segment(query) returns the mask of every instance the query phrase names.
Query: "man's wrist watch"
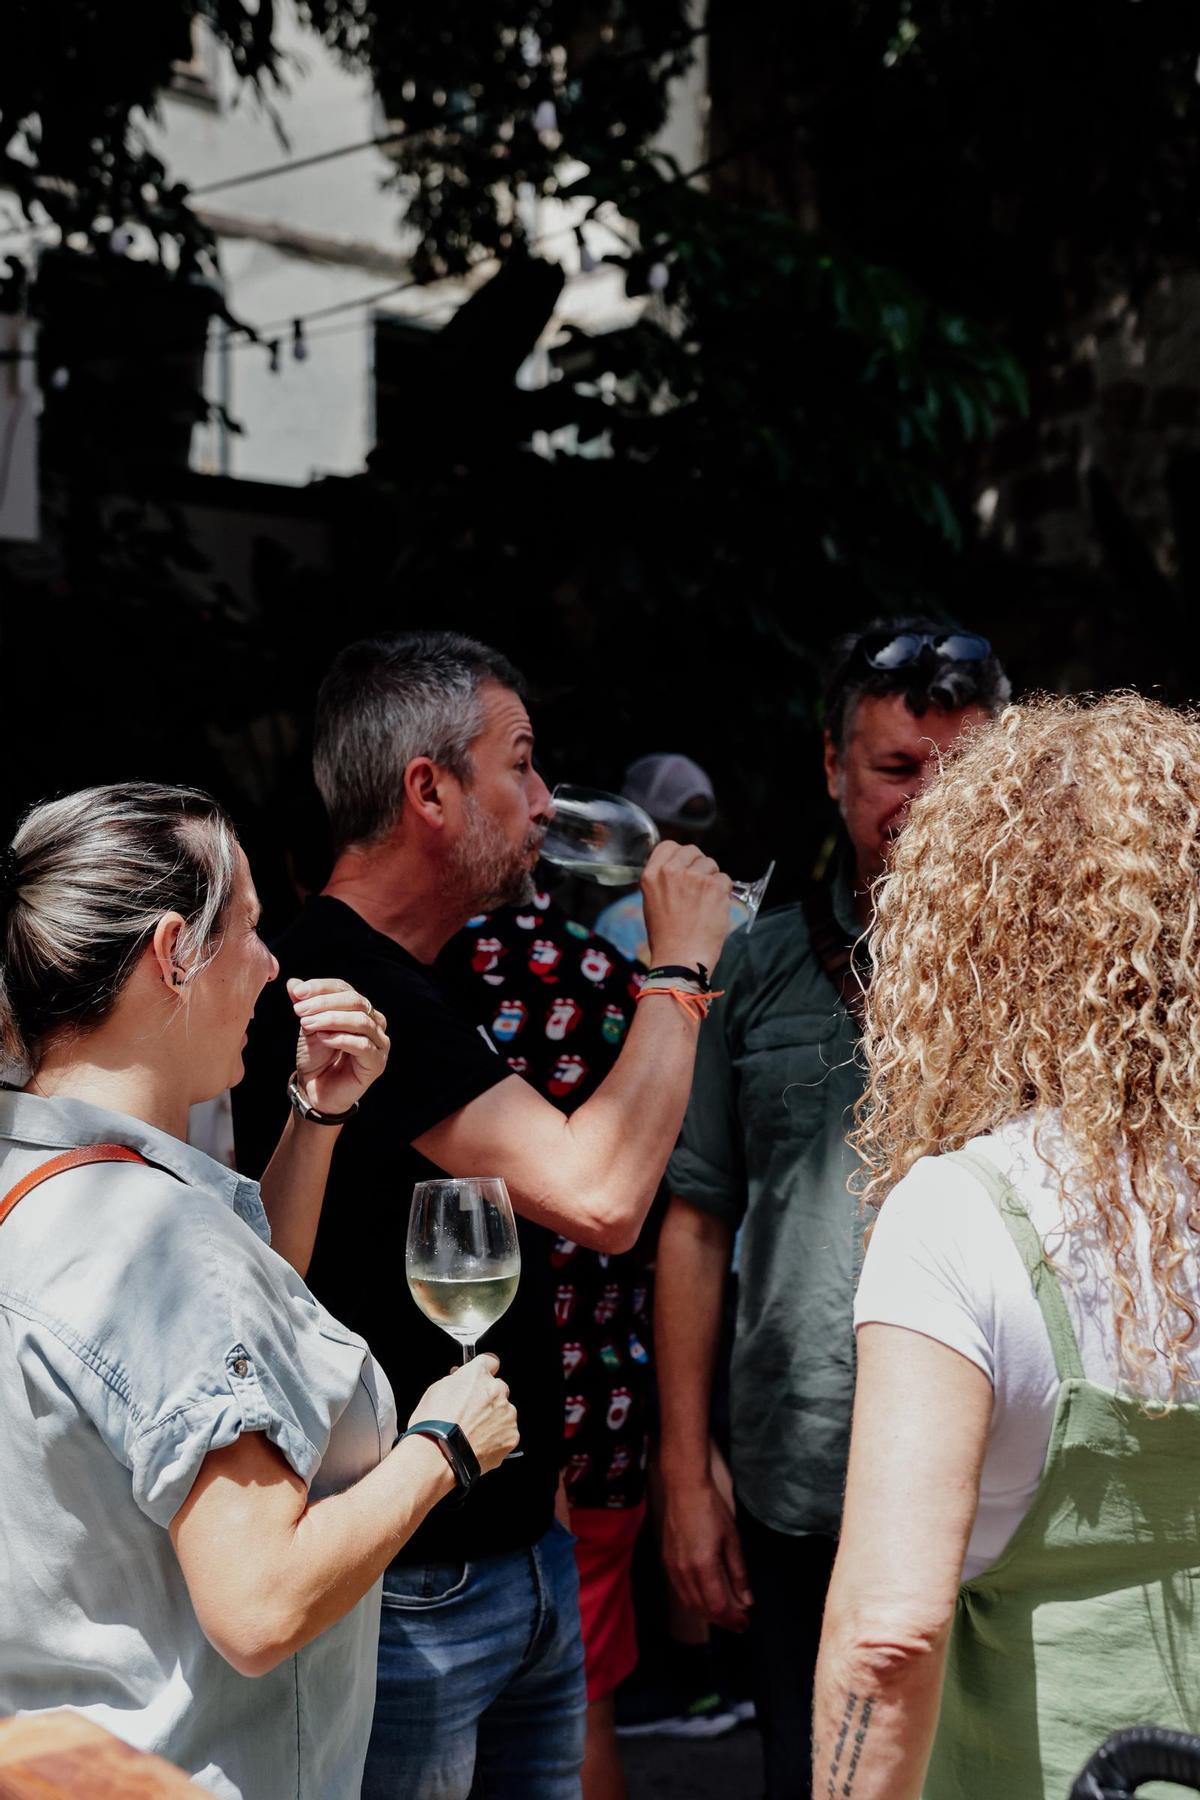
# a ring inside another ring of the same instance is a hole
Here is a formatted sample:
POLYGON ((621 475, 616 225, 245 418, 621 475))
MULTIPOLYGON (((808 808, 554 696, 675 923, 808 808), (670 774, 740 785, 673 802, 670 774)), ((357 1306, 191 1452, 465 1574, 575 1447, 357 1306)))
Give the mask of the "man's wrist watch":
POLYGON ((298 1071, 293 1073, 287 1086, 287 1095, 292 1108, 304 1120, 321 1125, 338 1126, 351 1118, 359 1111, 359 1104, 356 1100, 350 1108, 338 1113, 326 1113, 315 1108, 308 1099, 300 1082, 298 1071))
POLYGON ((420 1420, 401 1434, 401 1439, 413 1435, 419 1435, 435 1441, 454 1474, 459 1490, 465 1495, 481 1477, 480 1464, 465 1434, 457 1423, 437 1419, 420 1420))

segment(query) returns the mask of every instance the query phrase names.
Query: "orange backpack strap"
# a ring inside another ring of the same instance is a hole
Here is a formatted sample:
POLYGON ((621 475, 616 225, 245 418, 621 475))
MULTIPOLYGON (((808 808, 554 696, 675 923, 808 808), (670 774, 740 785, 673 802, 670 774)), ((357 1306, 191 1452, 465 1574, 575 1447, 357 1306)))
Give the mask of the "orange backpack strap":
POLYGON ((131 1162, 146 1164, 146 1159, 127 1147, 115 1144, 97 1144, 82 1146, 64 1153, 38 1166, 18 1182, 0 1201, 0 1226, 20 1201, 31 1191, 43 1182, 60 1173, 93 1163, 131 1162))

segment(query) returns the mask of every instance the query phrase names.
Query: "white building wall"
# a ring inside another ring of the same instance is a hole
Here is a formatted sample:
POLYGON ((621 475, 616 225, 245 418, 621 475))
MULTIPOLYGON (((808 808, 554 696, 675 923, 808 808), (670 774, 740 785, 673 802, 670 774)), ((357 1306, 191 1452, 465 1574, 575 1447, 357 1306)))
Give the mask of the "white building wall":
MULTIPOLYGON (((322 474, 351 474, 362 468, 373 440, 373 314, 376 309, 444 323, 469 290, 459 282, 400 293, 368 306, 352 305, 408 279, 402 196, 384 187, 391 165, 382 150, 370 147, 309 167, 197 194, 195 205, 217 233, 221 274, 230 312, 281 345, 275 374, 265 349, 214 326, 206 370, 206 391, 243 429, 234 435, 217 419, 194 432, 191 461, 199 471, 299 486, 322 474), (345 309, 305 327, 306 360, 293 360, 291 320, 328 307, 345 309)), ((287 72, 287 91, 270 97, 286 142, 263 104, 236 83, 229 62, 200 40, 195 68, 206 90, 165 94, 149 136, 171 175, 196 191, 247 173, 365 142, 386 129, 370 82, 348 71, 281 6, 277 34, 287 72)), ((626 299, 620 271, 605 264, 583 273, 573 228, 586 208, 542 200, 526 218, 538 252, 564 265, 569 279, 546 342, 571 323, 597 333, 631 322, 644 303, 626 299)), ((677 88, 671 119, 661 141, 688 170, 704 159, 704 54, 677 88)), ((596 262, 620 241, 599 222, 587 226, 587 245, 596 262)), ((547 378, 545 351, 532 355, 521 377, 529 386, 547 378)))
POLYGON ((271 328, 281 341, 277 373, 272 373, 267 351, 216 326, 206 368, 206 396, 221 402, 242 433, 230 433, 219 416, 193 435, 192 462, 198 471, 300 485, 324 474, 351 474, 361 469, 371 440, 372 398, 371 339, 365 313, 356 310, 310 328, 306 361, 293 360, 288 319, 316 308, 354 300, 381 284, 359 268, 313 264, 244 238, 221 243, 221 267, 228 305, 236 318, 271 328))
POLYGON ((24 317, 0 314, 0 541, 36 541, 39 531, 39 513, 37 392, 33 361, 36 349, 36 326, 24 317))
MULTIPOLYGON (((372 309, 350 311, 306 326, 307 360, 292 359, 289 320, 301 314, 352 300, 404 280, 407 251, 401 197, 383 187, 391 164, 381 150, 365 150, 311 168, 219 191, 196 202, 216 223, 236 218, 240 230, 277 234, 279 228, 325 240, 332 256, 342 246, 344 262, 321 262, 251 237, 221 238, 221 268, 232 313, 283 340, 277 375, 260 349, 235 340, 210 359, 208 392, 223 401, 246 435, 230 437, 217 422, 194 438, 193 461, 200 469, 299 484, 324 473, 349 474, 361 468, 373 440, 372 309)), ((216 111, 173 96, 164 101, 160 147, 170 170, 196 188, 245 171, 342 147, 380 134, 385 125, 369 82, 344 70, 321 45, 284 14, 278 37, 296 69, 277 108, 290 148, 284 152, 267 113, 244 94, 231 106, 234 84, 228 68, 218 73, 216 111)), ((633 321, 644 302, 626 299, 621 271, 599 260, 622 241, 598 222, 586 227, 586 242, 598 266, 584 274, 573 229, 587 207, 539 201, 526 219, 538 252, 563 265, 569 278, 547 341, 570 323, 598 333, 633 321)), ((686 172, 703 162, 707 132, 705 47, 702 39, 694 67, 675 87, 669 121, 660 141, 686 172)), ((382 300, 377 310, 444 322, 466 295, 463 284, 445 283, 382 300)), ((546 378, 545 354, 534 354, 523 375, 531 386, 546 378)))
MULTIPOLYGON (((222 401, 245 435, 229 435, 218 421, 194 434, 193 463, 201 470, 300 485, 323 473, 349 474, 361 469, 372 438, 371 326, 367 309, 348 310, 310 328, 307 360, 296 363, 291 354, 291 319, 315 310, 355 301, 404 278, 406 259, 401 227, 402 200, 382 187, 391 166, 381 150, 369 148, 316 165, 198 195, 195 206, 216 227, 226 301, 233 315, 281 342, 278 374, 272 374, 266 350, 215 328, 206 374, 206 394, 222 401), (281 230, 292 244, 270 242, 281 230)), ((325 47, 281 8, 278 35, 289 91, 271 98, 286 144, 264 106, 237 84, 225 59, 212 57, 212 103, 174 94, 164 95, 154 143, 171 173, 196 190, 253 171, 365 142, 382 130, 371 83, 341 67, 325 47)))

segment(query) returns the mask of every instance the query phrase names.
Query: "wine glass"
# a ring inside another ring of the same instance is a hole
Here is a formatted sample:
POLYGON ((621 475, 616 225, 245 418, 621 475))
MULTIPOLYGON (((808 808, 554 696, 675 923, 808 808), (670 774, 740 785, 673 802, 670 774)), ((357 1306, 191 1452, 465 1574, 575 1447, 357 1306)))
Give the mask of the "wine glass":
POLYGON ((422 1313, 461 1344, 464 1364, 474 1356, 477 1338, 502 1316, 514 1297, 520 1276, 521 1258, 514 1217, 505 1182, 498 1178, 443 1178, 415 1184, 406 1245, 406 1275, 411 1294, 422 1313))
MULTIPOLYGON (((605 886, 625 886, 636 883, 660 836, 654 821, 640 806, 622 796, 561 783, 552 792, 554 812, 541 847, 541 856, 562 869, 605 886)), ((775 866, 773 859, 763 876, 754 882, 733 881, 732 896, 748 911, 746 930, 752 927, 775 866)))

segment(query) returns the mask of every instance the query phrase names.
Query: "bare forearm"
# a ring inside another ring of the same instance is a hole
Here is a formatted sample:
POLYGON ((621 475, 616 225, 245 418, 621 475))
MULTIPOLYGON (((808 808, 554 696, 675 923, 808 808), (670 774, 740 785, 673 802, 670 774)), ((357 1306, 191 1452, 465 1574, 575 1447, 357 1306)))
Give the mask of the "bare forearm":
POLYGON ((708 1476, 710 1396, 720 1336, 723 1292, 728 1269, 732 1235, 729 1226, 673 1197, 660 1234, 657 1262, 655 1313, 655 1357, 658 1369, 662 1442, 661 1467, 669 1490, 677 1481, 690 1482, 708 1476))
MULTIPOLYGON (((289 979, 286 989, 300 1027, 296 1050, 295 1079, 311 1106, 327 1119, 347 1118, 385 1066, 390 1046, 384 1015, 373 1008, 367 999, 338 978, 289 979)), ((262 1179, 261 1189, 275 1250, 302 1275, 306 1273, 314 1245, 339 1126, 316 1123, 292 1111, 262 1179)))
POLYGON ((453 1488, 453 1477, 437 1446, 422 1438, 405 1439, 373 1470, 352 1487, 308 1506, 302 1485, 293 1480, 285 1492, 247 1483, 224 1515, 222 1535, 183 1543, 188 1581, 202 1625, 221 1653, 245 1675, 264 1674, 342 1618, 367 1592, 435 1503, 453 1488), (242 1547, 235 1559, 227 1555, 231 1534, 242 1547))
POLYGON ((621 1057, 594 1096, 564 1123, 564 1159, 556 1172, 554 1201, 571 1209, 575 1221, 563 1220, 566 1233, 602 1249, 619 1250, 632 1245, 655 1196, 682 1124, 692 1083, 698 1034, 702 1028, 668 996, 657 996, 640 1003, 621 1057))
POLYGON ((318 1635, 347 1611, 372 1585, 438 1501, 455 1489, 454 1477, 437 1445, 421 1438, 403 1440, 378 1466, 353 1487, 308 1507, 299 1519, 278 1575, 291 1594, 294 1614, 285 1655, 318 1635))
POLYGON ((655 1343, 662 1427, 660 1467, 663 1483, 662 1553, 673 1591, 689 1613, 736 1632, 745 1629, 752 1598, 730 1495, 715 1480, 709 1422, 712 1382, 720 1335, 722 1301, 732 1235, 726 1222, 698 1211, 677 1196, 672 1198, 659 1241, 655 1311, 655 1343))
POLYGON ((817 1673, 814 1706, 813 1800, 920 1800, 936 1729, 949 1631, 928 1642, 916 1634, 882 1633, 853 1644, 840 1644, 837 1622, 827 1617, 817 1673))
POLYGON ((271 1228, 273 1248, 303 1277, 311 1260, 335 1144, 341 1133, 341 1127, 316 1125, 302 1120, 292 1111, 261 1181, 262 1200, 271 1228))
POLYGON ((823 1623, 817 1673, 814 1727, 814 1793, 818 1800, 919 1800, 936 1731, 946 1659, 966 1550, 976 1511, 993 1401, 991 1382, 976 1365, 921 1333, 870 1323, 858 1331, 858 1376, 842 1531, 823 1623))
MULTIPOLYGON (((502 1172, 518 1212, 586 1247, 613 1254, 632 1247, 655 1195, 681 1126, 690 1090, 700 1024, 668 996, 656 996, 641 1003, 618 1061, 595 1095, 568 1119, 515 1075, 503 1080, 414 1141, 414 1149, 448 1174, 466 1176, 485 1166, 502 1172)), ((702 1029, 719 1029, 714 1020, 702 1029)))

